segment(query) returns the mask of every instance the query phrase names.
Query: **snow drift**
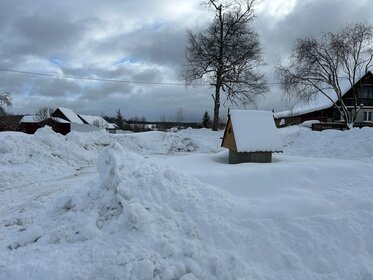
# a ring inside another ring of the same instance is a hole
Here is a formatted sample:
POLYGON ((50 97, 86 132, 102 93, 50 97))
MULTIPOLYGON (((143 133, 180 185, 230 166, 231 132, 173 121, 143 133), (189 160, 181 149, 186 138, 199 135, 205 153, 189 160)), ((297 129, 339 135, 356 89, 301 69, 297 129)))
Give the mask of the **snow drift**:
MULTIPOLYGON (((99 179, 97 183, 91 182, 81 194, 59 199, 54 207, 48 211, 48 219, 40 219, 38 227, 44 229, 37 238, 32 238, 34 242, 22 242, 16 239, 9 245, 9 249, 15 249, 11 252, 21 264, 23 258, 31 258, 23 252, 24 246, 32 246, 44 255, 43 259, 27 273, 22 273, 22 279, 50 277, 40 272, 39 267, 46 259, 56 258, 55 251, 69 258, 72 270, 66 270, 66 264, 61 266, 58 258, 50 269, 57 272, 57 276, 70 278, 74 276, 73 271, 89 266, 87 278, 101 278, 104 274, 106 279, 121 277, 128 279, 236 279, 248 276, 248 265, 231 250, 225 242, 234 243, 224 234, 215 234, 220 228, 228 226, 229 222, 222 218, 228 216, 233 206, 223 192, 180 174, 168 168, 162 167, 133 153, 124 151, 119 144, 114 143, 99 156, 98 163, 99 179), (70 247, 79 248, 79 254, 74 250, 66 252, 70 247), (97 262, 102 263, 96 268, 97 262)), ((3 274, 8 278, 13 279, 19 276, 10 266, 3 274)))
POLYGON ((370 144, 373 138, 372 129, 352 130, 348 132, 314 132, 299 127, 280 130, 282 139, 286 146, 284 155, 278 156, 274 164, 264 165, 255 164, 227 165, 221 159, 222 153, 167 156, 177 146, 184 152, 191 149, 187 143, 193 143, 194 151, 220 151, 218 134, 205 131, 188 130, 182 133, 147 133, 116 136, 94 133, 59 136, 45 129, 34 136, 8 133, 0 136, 2 153, 1 178, 10 178, 5 171, 12 169, 35 175, 29 177, 31 188, 27 189, 19 185, 18 179, 27 184, 22 176, 14 179, 13 189, 3 189, 1 198, 0 249, 0 279, 51 279, 91 279, 349 279, 373 279, 373 190, 371 186, 373 175, 371 161, 373 154, 370 144), (50 165, 57 175, 86 165, 90 167, 97 161, 97 172, 85 176, 80 175, 58 182, 52 173, 37 173, 50 165), (332 159, 303 158, 296 155, 302 155, 328 157, 332 159), (170 167, 165 166, 165 158, 172 158, 170 167), (31 190, 39 191, 39 195, 28 197, 31 190), (58 192, 53 192, 53 183, 59 186, 58 192), (360 160, 335 160, 335 158, 349 158, 360 160), (16 204, 18 200, 29 201, 21 205, 16 204), (47 182, 38 181, 44 176, 47 182))
POLYGON ((120 134, 109 134, 103 131, 86 133, 71 132, 66 136, 56 133, 48 126, 37 130, 34 136, 18 132, 0 132, 0 154, 1 174, 0 190, 26 184, 32 179, 43 181, 46 177, 63 178, 70 176, 76 176, 93 171, 98 155, 102 151, 114 141, 131 151, 146 155, 153 154, 168 154, 178 152, 212 152, 220 150, 220 140, 215 133, 203 128, 203 134, 193 129, 189 129, 174 133, 156 132, 120 134))

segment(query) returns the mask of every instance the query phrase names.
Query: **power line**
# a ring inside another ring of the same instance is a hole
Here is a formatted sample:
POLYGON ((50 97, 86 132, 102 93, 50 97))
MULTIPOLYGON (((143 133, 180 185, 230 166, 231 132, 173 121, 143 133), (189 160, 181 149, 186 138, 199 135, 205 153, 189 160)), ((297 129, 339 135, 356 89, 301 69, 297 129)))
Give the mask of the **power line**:
MULTIPOLYGON (((37 72, 23 71, 11 69, 0 68, 0 71, 7 72, 22 74, 41 76, 52 77, 70 79, 88 80, 91 81, 111 82, 122 83, 144 84, 155 85, 160 85, 181 86, 185 86, 185 84, 183 83, 171 82, 155 82, 143 81, 123 80, 111 79, 99 78, 83 77, 79 76, 65 75, 50 73, 43 73, 37 72)), ((208 84, 199 84, 202 85, 210 85, 208 84)))
MULTIPOLYGON (((77 76, 69 75, 65 75, 54 73, 46 73, 36 72, 24 71, 12 69, 0 68, 0 71, 21 74, 49 77, 51 77, 69 79, 73 79, 93 81, 108 82, 119 83, 142 84, 153 85, 157 85, 180 86, 185 86, 185 83, 171 82, 156 82, 144 81, 124 80, 110 79, 100 78, 96 78, 77 76)), ((200 83, 195 86, 211 86, 211 84, 207 83, 200 83)), ((278 85, 281 83, 272 82, 268 82, 265 84, 270 85, 278 85)))

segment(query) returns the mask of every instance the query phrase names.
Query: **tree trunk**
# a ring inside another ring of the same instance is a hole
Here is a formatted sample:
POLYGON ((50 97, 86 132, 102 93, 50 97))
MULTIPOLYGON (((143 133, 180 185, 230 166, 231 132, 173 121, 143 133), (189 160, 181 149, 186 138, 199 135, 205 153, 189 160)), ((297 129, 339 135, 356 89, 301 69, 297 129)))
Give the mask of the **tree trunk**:
POLYGON ((216 85, 214 100, 214 114, 212 128, 213 131, 217 131, 218 130, 219 120, 220 101, 220 86, 218 85, 216 85))
POLYGON ((223 82, 222 79, 224 64, 223 60, 224 40, 223 38, 224 34, 224 19, 222 13, 222 5, 220 5, 218 9, 219 15, 220 28, 219 33, 220 37, 219 44, 219 52, 218 63, 219 63, 217 72, 216 77, 215 91, 214 102, 214 117, 212 127, 213 132, 218 130, 219 121, 220 99, 220 90, 222 86, 223 82))
MULTIPOLYGON (((347 130, 351 129, 350 128, 350 120, 351 122, 349 115, 349 113, 344 104, 343 104, 343 108, 342 106, 343 112, 344 124, 347 130)), ((342 104, 343 102, 343 101, 341 102, 342 104)))

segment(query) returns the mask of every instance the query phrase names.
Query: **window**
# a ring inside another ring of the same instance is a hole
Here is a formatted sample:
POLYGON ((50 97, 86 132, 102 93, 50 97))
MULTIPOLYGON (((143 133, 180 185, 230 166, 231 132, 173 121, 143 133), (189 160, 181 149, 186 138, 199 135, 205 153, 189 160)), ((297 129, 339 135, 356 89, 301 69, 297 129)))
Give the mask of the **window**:
POLYGON ((373 98, 373 87, 365 87, 362 89, 361 96, 363 98, 373 98))
POLYGON ((364 121, 365 121, 371 122, 373 119, 373 115, 372 117, 373 113, 373 112, 364 112, 364 121))

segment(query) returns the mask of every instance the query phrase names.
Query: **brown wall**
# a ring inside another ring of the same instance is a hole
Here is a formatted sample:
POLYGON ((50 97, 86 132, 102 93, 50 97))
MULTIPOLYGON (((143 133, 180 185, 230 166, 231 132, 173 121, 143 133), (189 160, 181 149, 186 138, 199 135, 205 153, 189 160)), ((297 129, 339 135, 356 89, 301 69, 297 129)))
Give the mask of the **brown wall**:
POLYGON ((227 123, 223 138, 222 145, 222 147, 224 147, 234 151, 237 151, 233 128, 231 121, 231 119, 229 118, 227 123))
POLYGON ((38 129, 43 127, 47 125, 51 127, 55 132, 65 135, 69 133, 70 131, 70 123, 60 123, 56 122, 51 119, 48 119, 38 123, 21 123, 19 127, 19 131, 29 134, 34 134, 38 129))

